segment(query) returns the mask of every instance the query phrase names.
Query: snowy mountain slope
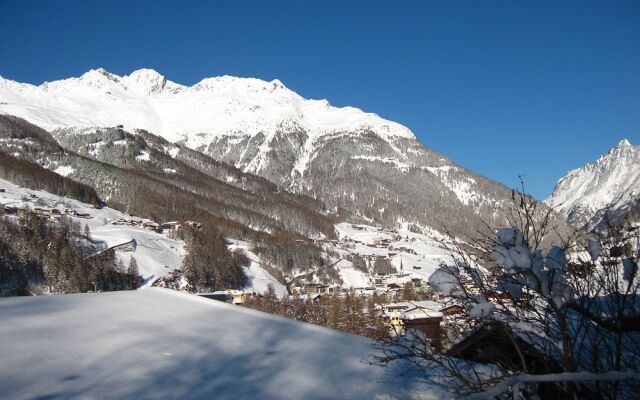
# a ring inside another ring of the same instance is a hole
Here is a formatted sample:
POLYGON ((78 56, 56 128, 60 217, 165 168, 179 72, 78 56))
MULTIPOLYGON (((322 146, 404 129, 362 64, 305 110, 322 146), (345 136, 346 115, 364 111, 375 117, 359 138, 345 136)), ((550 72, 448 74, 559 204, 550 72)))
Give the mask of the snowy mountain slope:
MULTIPOLYGON (((443 241, 448 243, 448 238, 435 232, 430 232, 429 235, 413 232, 408 228, 408 224, 404 224, 397 230, 383 230, 372 226, 359 224, 341 223, 336 226, 339 238, 334 250, 343 257, 349 254, 362 256, 371 261, 377 257, 388 258, 392 266, 399 272, 407 273, 413 278, 420 278, 426 282, 430 275, 437 270, 441 263, 451 259, 451 252, 443 245, 443 241)), ((355 287, 371 286, 373 283, 370 277, 366 276, 358 280, 356 276, 359 271, 353 271, 349 269, 350 262, 345 262, 339 266, 341 273, 351 275, 353 281, 360 284, 350 286, 355 287), (363 278, 367 281, 362 282, 363 278)))
POLYGON ((241 224, 253 230, 267 232, 292 231, 321 236, 332 234, 333 225, 327 217, 320 214, 323 204, 310 198, 279 191, 277 186, 263 178, 244 173, 231 166, 216 161, 198 152, 167 142, 163 139, 145 132, 130 133, 119 129, 108 128, 64 129, 55 132, 55 138, 45 131, 19 118, 0 115, 0 151, 62 173, 75 180, 95 187, 101 198, 116 208, 163 221, 200 219, 214 217, 241 224), (189 208, 177 206, 189 203, 189 208))
POLYGON ((32 190, 16 186, 10 182, 0 179, 0 188, 5 190, 0 193, 0 205, 31 209, 40 208, 49 210, 54 208, 64 214, 67 210, 89 215, 81 218, 67 212, 68 217, 82 226, 88 226, 90 230, 93 241, 100 244, 103 248, 107 248, 135 240, 137 245, 134 251, 116 252, 117 256, 126 267, 132 256, 136 259, 144 285, 151 285, 154 280, 180 267, 184 253, 184 242, 170 238, 166 235, 143 229, 142 223, 151 221, 138 218, 133 219, 140 222, 140 226, 120 225, 112 225, 111 221, 122 219, 131 220, 130 216, 108 207, 100 208, 71 199, 54 195, 42 190, 32 190))
POLYGON ((571 171, 558 181, 552 194, 545 202, 551 206, 557 207, 558 211, 570 222, 577 226, 592 228, 602 221, 604 214, 608 212, 613 223, 619 219, 636 204, 640 197, 640 146, 631 144, 628 140, 624 139, 608 152, 600 157, 593 163, 589 163, 582 167, 571 171))
POLYGON ((0 368, 0 398, 60 398, 143 399, 173 398, 194 399, 301 399, 444 398, 448 395, 440 385, 419 386, 409 377, 392 376, 391 369, 369 365, 361 361, 375 352, 371 340, 170 290, 153 288, 138 291, 0 299, 0 353, 7 368, 0 368))
POLYGON ((257 79, 225 76, 205 79, 190 87, 175 84, 153 70, 140 69, 123 78, 101 69, 89 71, 80 77, 45 83, 38 86, 23 84, 0 78, 0 98, 4 102, 0 107, 1 112, 22 117, 46 129, 67 126, 113 126, 122 124, 127 129, 141 128, 154 132, 172 141, 185 140, 191 148, 208 145, 213 137, 239 134, 254 136, 260 133, 270 137, 283 128, 301 128, 312 140, 327 133, 373 129, 389 136, 414 137, 408 129, 398 124, 351 107, 340 108, 332 107, 327 101, 306 100, 287 88, 278 80, 267 82, 257 79))
POLYGON ((510 206, 510 191, 502 185, 467 170, 419 143, 409 128, 352 107, 336 108, 324 100, 306 100, 278 82, 229 77, 208 78, 190 87, 174 84, 153 70, 140 70, 121 77, 100 69, 90 71, 80 77, 33 86, 0 78, 0 112, 20 116, 45 128, 85 127, 122 125, 126 128, 144 128, 175 143, 180 143, 247 172, 261 176, 287 190, 322 200, 331 211, 346 210, 364 219, 391 226, 403 221, 417 221, 441 230, 447 229, 460 234, 482 227, 481 221, 498 224, 504 222, 505 210, 510 206))
POLYGON ((279 298, 288 295, 288 293, 285 285, 280 282, 262 267, 260 258, 256 254, 251 251, 252 244, 245 241, 234 239, 228 239, 229 245, 229 249, 233 251, 239 250, 243 252, 249 260, 249 264, 244 270, 247 277, 247 282, 244 288, 245 291, 259 293, 264 293, 267 289, 268 285, 272 285, 276 293, 279 298))

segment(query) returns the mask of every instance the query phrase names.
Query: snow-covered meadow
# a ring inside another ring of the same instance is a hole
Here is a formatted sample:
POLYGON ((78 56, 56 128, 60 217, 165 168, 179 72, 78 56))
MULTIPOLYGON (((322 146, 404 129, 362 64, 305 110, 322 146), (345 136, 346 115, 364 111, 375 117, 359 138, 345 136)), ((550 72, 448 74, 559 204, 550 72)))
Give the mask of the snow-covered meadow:
POLYGON ((194 399, 329 399, 419 398, 424 399, 449 397, 441 386, 416 383, 408 377, 399 377, 393 369, 370 365, 364 361, 376 352, 369 339, 290 320, 168 289, 151 288, 135 291, 32 297, 0 298, 0 353, 3 357, 0 372, 0 399, 104 399, 117 398, 154 399, 171 398, 194 399))

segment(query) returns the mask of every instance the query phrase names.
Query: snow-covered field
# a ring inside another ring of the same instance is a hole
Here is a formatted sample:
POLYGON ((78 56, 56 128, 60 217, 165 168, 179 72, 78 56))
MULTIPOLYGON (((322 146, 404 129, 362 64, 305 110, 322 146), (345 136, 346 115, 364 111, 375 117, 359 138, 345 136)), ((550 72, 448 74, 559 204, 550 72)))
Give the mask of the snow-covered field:
POLYGON ((0 399, 164 399, 303 399, 448 398, 441 386, 417 386, 411 379, 399 377, 391 370, 361 362, 376 351, 368 339, 286 319, 167 289, 151 288, 135 291, 0 299, 0 399))
POLYGON ((138 247, 132 252, 117 252, 118 256, 126 268, 132 256, 137 260, 140 275, 143 276, 145 285, 150 285, 156 279, 175 269, 180 267, 184 253, 184 244, 180 241, 168 238, 166 235, 147 230, 140 226, 118 225, 112 225, 108 221, 120 219, 150 221, 132 217, 108 207, 97 209, 90 205, 71 199, 54 195, 44 191, 27 189, 15 185, 5 180, 0 179, 0 188, 5 189, 5 193, 0 193, 0 205, 7 205, 15 207, 52 209, 56 208, 63 213, 68 209, 84 214, 89 214, 90 218, 80 218, 69 215, 74 221, 80 223, 83 230, 85 225, 89 226, 93 240, 100 243, 105 248, 128 242, 135 238, 138 247))

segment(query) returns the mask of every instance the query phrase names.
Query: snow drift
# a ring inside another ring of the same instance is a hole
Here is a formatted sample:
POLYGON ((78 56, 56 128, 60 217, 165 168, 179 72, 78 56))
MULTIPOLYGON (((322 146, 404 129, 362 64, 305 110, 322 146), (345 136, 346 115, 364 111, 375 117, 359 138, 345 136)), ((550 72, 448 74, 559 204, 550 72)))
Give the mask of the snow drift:
MULTIPOLYGON (((370 399, 387 394, 407 398, 415 387, 405 379, 390 375, 391 370, 363 363, 362 359, 375 352, 368 339, 285 319, 171 290, 152 288, 138 291, 0 299, 0 353, 3 359, 0 371, 0 398, 13 399, 127 398, 144 399, 172 398, 195 399, 370 399)), ((438 387, 421 387, 422 396, 443 397, 438 387)))

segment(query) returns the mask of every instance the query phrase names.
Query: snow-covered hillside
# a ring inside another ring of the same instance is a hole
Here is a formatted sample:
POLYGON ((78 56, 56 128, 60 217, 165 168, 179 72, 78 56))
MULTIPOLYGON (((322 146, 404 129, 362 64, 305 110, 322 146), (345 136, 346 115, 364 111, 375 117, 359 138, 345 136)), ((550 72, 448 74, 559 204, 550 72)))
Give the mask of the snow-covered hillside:
POLYGON ((589 163, 580 168, 572 170, 559 180, 551 196, 545 202, 551 206, 555 206, 560 213, 570 222, 578 226, 586 226, 590 228, 598 224, 602 218, 605 211, 610 212, 610 216, 614 219, 618 218, 635 205, 640 198, 640 146, 631 144, 628 140, 624 139, 608 152, 604 154, 593 163, 589 163))
POLYGON ((0 299, 0 352, 4 368, 0 368, 0 399, 125 399, 305 399, 442 398, 448 395, 438 385, 418 387, 411 378, 393 375, 391 369, 369 365, 362 361, 376 352, 369 339, 293 321, 167 289, 152 288, 136 291, 0 299))
POLYGON ((345 259, 348 255, 358 255, 372 263, 376 258, 383 258, 388 259, 398 272, 406 273, 413 278, 420 278, 426 282, 432 273, 436 271, 440 264, 451 259, 451 252, 445 248, 442 241, 447 241, 447 237, 436 232, 431 232, 427 235, 410 231, 405 223, 399 230, 388 230, 360 224, 340 223, 336 227, 340 240, 330 248, 343 258, 335 265, 344 282, 343 287, 348 288, 361 288, 373 285, 373 274, 367 274, 354 268, 351 262, 345 259))
POLYGON ((184 243, 170 238, 163 234, 144 229, 142 224, 151 221, 129 216, 119 211, 107 207, 99 208, 71 199, 54 195, 41 190, 32 190, 16 186, 10 182, 0 179, 0 188, 5 190, 0 193, 0 205, 33 210, 39 208, 46 211, 56 209, 82 226, 88 225, 92 240, 105 248, 127 243, 134 239, 136 243, 135 250, 117 251, 116 254, 126 267, 132 256, 136 259, 144 285, 150 285, 156 279, 180 267, 184 253, 184 243), (117 220, 140 221, 140 225, 111 224, 117 220))
POLYGON ((279 298, 288 295, 287 288, 262 267, 260 258, 255 253, 251 251, 251 243, 245 241, 234 239, 228 239, 229 244, 228 248, 233 251, 238 250, 242 251, 247 257, 249 260, 249 265, 246 266, 244 270, 247 280, 244 290, 248 292, 263 293, 267 290, 268 285, 273 286, 275 292, 279 298))

